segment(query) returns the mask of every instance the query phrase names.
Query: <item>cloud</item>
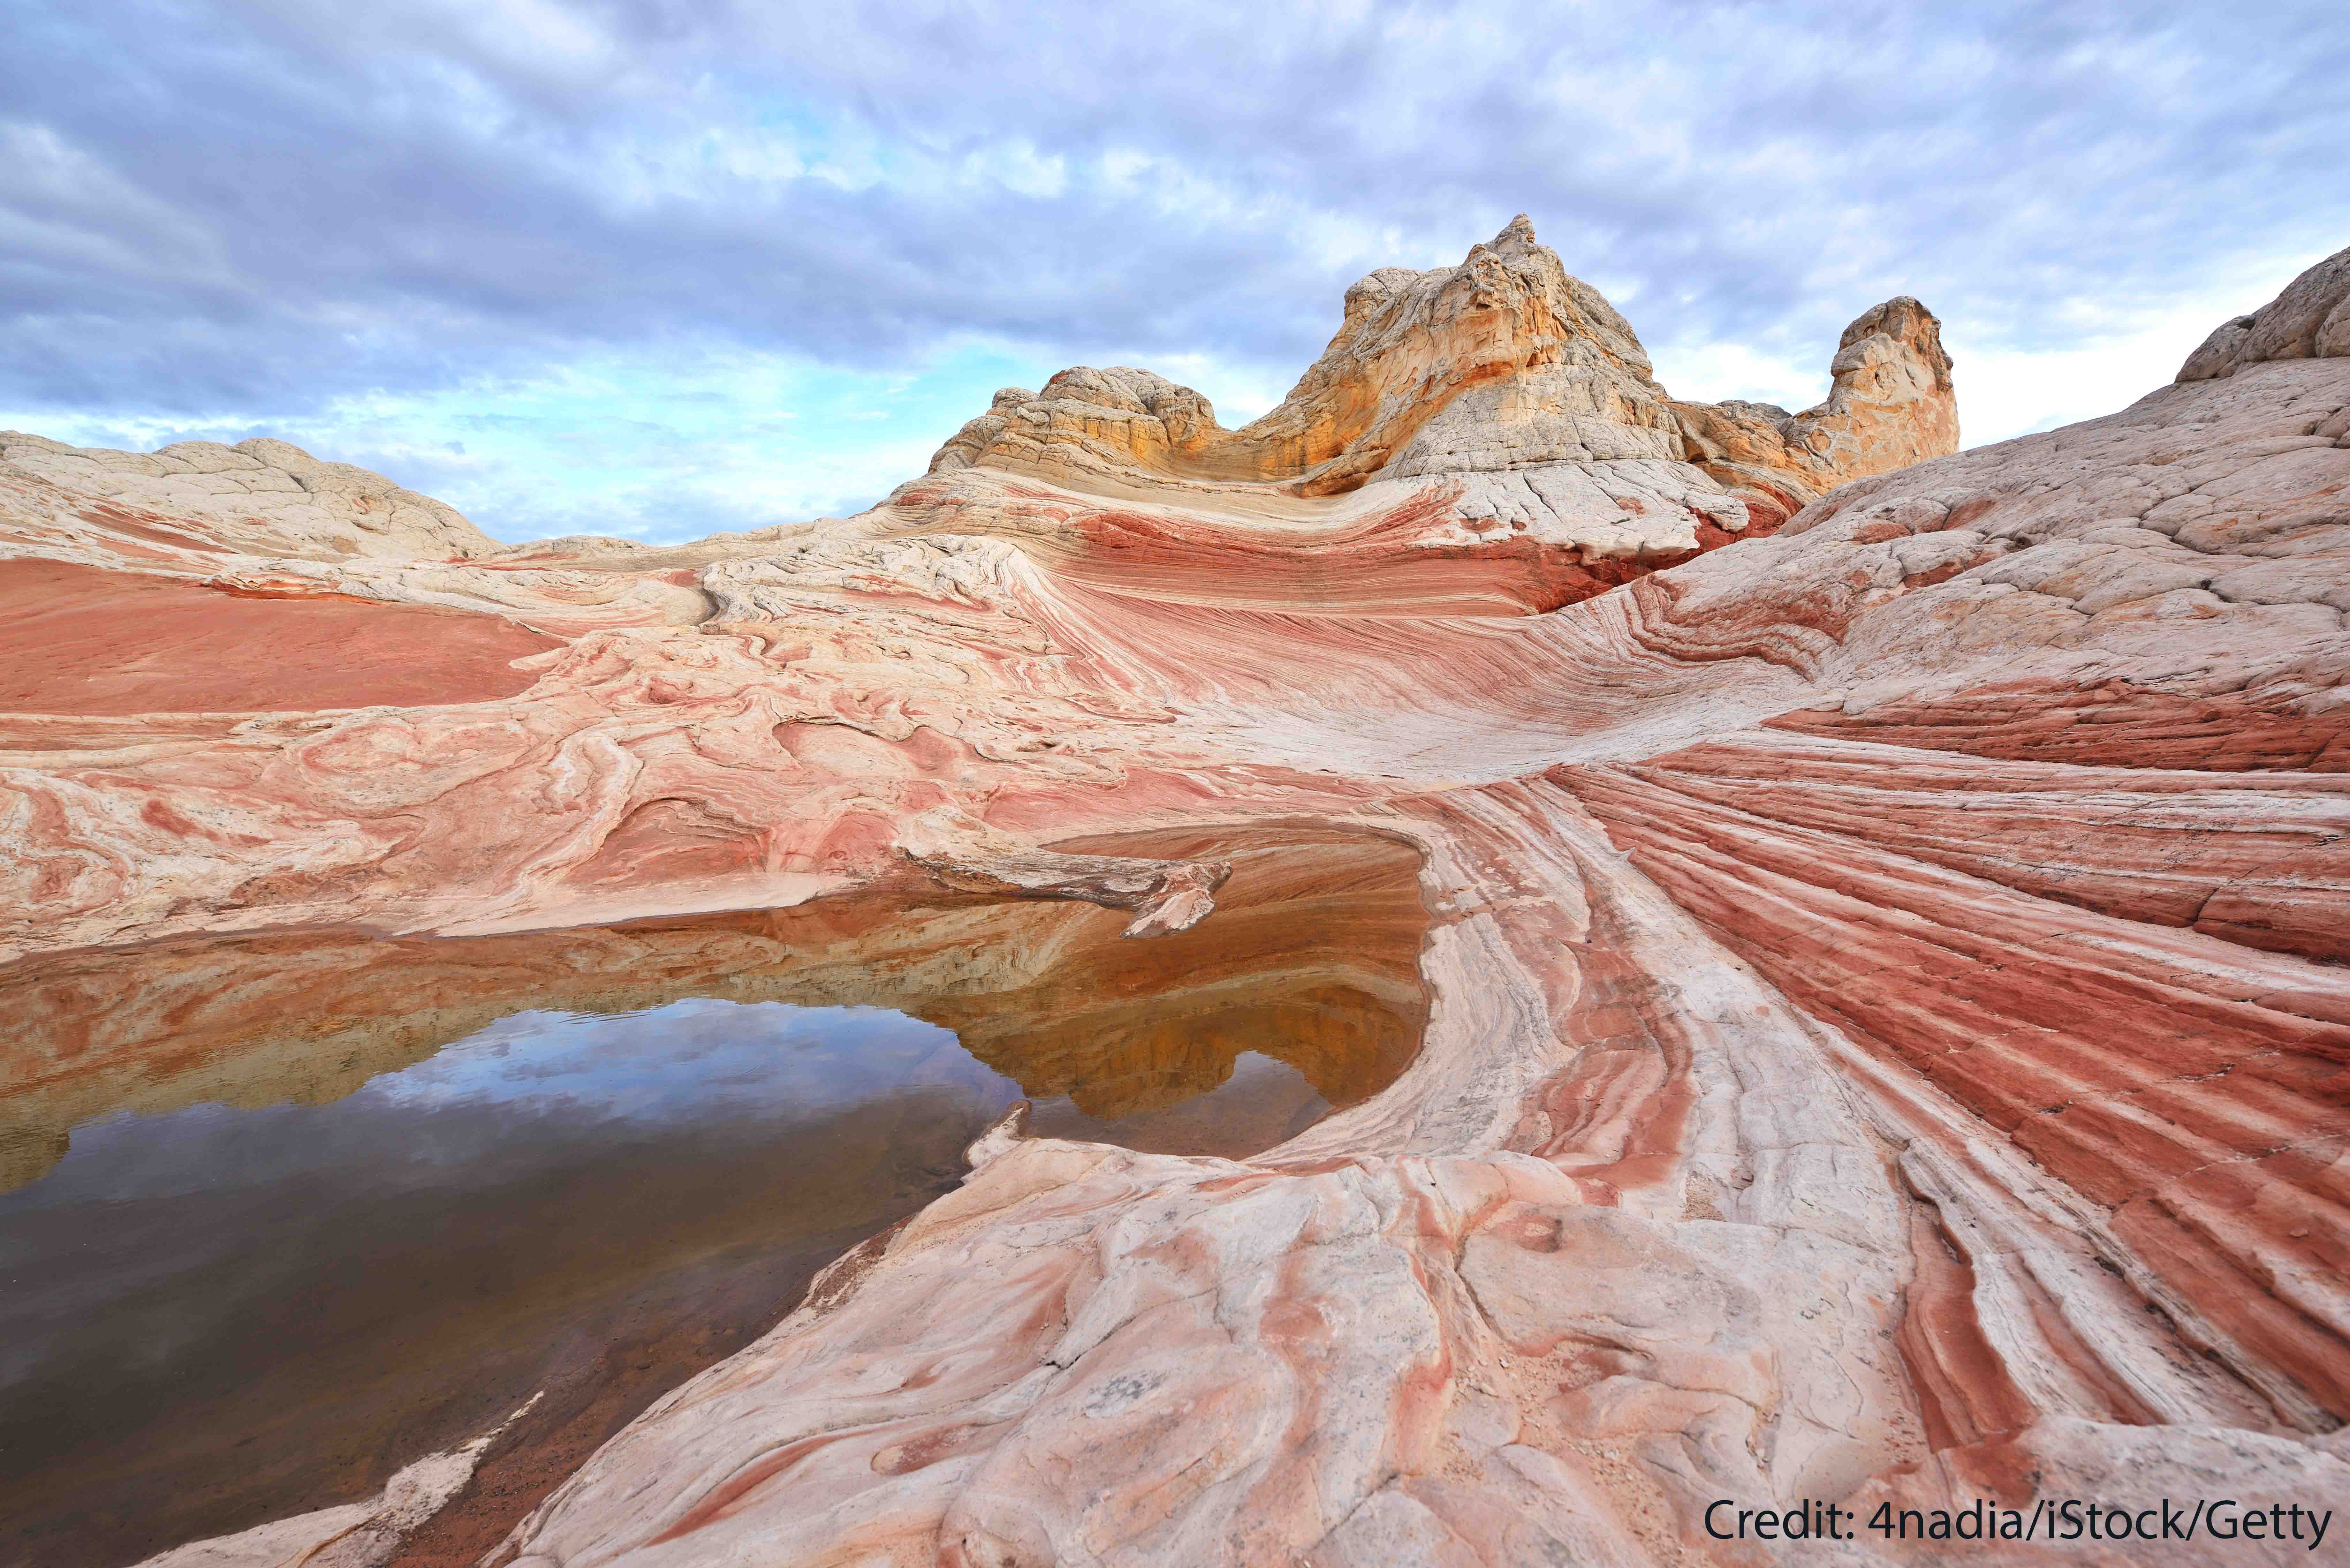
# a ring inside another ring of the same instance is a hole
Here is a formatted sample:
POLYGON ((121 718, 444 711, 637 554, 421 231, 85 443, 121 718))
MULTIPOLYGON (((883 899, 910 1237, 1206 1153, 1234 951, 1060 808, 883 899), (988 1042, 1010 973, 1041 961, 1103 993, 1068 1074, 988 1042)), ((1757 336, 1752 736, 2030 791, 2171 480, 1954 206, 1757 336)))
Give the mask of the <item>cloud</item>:
POLYGON ((1701 4, 1552 7, 1437 6, 757 5, 713 0, 120 0, 105 7, 29 0, 0 25, 0 410, 41 431, 266 429, 433 488, 509 535, 581 526, 688 531, 870 501, 984 402, 998 372, 1033 383, 1063 363, 1144 363, 1191 379, 1236 418, 1276 398, 1335 327, 1344 285, 1376 265, 1447 265, 1522 209, 1568 263, 1625 305, 1679 395, 1816 398, 1836 331, 1862 308, 1898 291, 1923 296, 1946 321, 1970 435, 1993 436, 2109 409, 2228 313, 2257 306, 2306 263, 2349 242, 2350 28, 2335 5, 1701 4), (761 425, 777 376, 794 389, 792 441, 761 425), (506 399, 538 410, 528 425, 465 426, 506 399), (876 421, 858 399, 896 378, 899 414, 876 421))

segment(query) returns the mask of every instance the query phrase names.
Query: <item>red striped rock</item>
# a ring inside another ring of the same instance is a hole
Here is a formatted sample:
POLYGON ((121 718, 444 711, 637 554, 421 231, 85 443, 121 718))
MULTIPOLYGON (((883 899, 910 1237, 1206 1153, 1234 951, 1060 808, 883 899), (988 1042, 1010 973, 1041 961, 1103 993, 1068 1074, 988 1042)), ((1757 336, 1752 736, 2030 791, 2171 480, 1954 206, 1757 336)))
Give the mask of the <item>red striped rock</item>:
MULTIPOLYGON (((18 950, 307 922, 440 932, 769 902, 909 874, 1116 906, 1139 936, 1210 919, 1218 874, 1170 838, 1142 863, 1077 852, 1076 834, 1261 821, 1375 827, 1421 854, 1430 1018, 1422 1053, 1393 1087, 1246 1161, 1157 1156, 998 1130, 960 1191, 845 1259, 772 1334, 639 1418, 516 1526, 504 1562, 1619 1563, 1777 1560, 1706 1533, 1709 1505, 1875 1507, 2223 1496, 2321 1506, 2350 1492, 2350 892, 2342 716, 2350 711, 2350 360, 2297 327, 2334 275, 2321 267, 2261 345, 2105 419, 1963 453, 1931 316, 1897 299, 1847 333, 1829 402, 1807 414, 1669 402, 1620 319, 1516 225, 1453 270, 1373 275, 1325 358, 1266 421, 1226 433, 1195 396, 1137 371, 1071 372, 964 429, 925 475, 864 516, 647 552, 577 541, 454 562, 346 559, 11 511, 16 555, 329 595, 361 617, 426 604, 561 642, 512 664, 526 689, 306 712, 79 710, 0 718, 5 937, 18 950)), ((2207 1562, 2206 1544, 2107 1543, 2111 1561, 2207 1562)))

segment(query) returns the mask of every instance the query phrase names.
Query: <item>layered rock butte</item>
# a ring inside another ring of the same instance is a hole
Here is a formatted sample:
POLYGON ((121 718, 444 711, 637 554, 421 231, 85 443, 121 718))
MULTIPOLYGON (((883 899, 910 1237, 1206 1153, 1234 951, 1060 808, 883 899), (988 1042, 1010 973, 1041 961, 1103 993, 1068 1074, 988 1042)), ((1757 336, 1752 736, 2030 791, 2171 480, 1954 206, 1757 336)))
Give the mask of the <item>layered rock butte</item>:
MULTIPOLYGON (((2215 335, 2171 384, 2113 416, 1960 454, 1950 363, 1923 306, 1896 298, 1846 330, 1818 409, 1679 403, 1659 388, 1629 326, 1518 222, 1452 270, 1377 272, 1350 289, 1339 334, 1280 408, 1233 432, 1192 392, 1137 369, 1075 369, 996 401, 872 512, 660 549, 592 538, 501 548, 445 507, 273 441, 124 455, 0 436, 0 938, 12 956, 187 933, 318 927, 458 935, 785 902, 905 878, 1129 909, 1138 940, 1212 919, 1218 865, 1060 852, 1073 836, 1234 826, 1367 828, 1420 853, 1430 1016, 1419 1056, 1392 1088, 1241 1162, 991 1133, 958 1191, 841 1261, 768 1336, 658 1402, 515 1527, 504 1563, 1626 1563, 2009 1560, 1981 1543, 1716 1542, 1704 1510, 1833 1500, 1847 1510, 2212 1498, 2326 1507, 2350 1498, 2350 251, 2215 335)), ((93 1043, 18 1066, 44 1096, 136 1072, 93 1043)), ((2350 1534, 2324 1543, 2236 1542, 2228 1561, 2326 1561, 2350 1534)), ((2104 1561, 2209 1562, 2208 1542, 2104 1544, 2104 1561)))

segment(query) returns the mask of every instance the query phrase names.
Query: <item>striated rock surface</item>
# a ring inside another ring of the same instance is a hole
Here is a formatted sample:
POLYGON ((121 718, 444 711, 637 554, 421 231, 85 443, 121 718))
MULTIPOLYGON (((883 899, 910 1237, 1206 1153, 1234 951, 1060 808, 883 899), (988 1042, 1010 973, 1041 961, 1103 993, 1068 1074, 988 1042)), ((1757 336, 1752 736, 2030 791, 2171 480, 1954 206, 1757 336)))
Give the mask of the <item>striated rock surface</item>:
MULTIPOLYGON (((2020 1561, 2018 1548, 1959 1542, 1723 1542, 1706 1532, 1709 1505, 1919 1509, 2218 1498, 2324 1509, 2350 1495, 2350 360, 2324 328, 2345 252, 2226 340, 2224 360, 2105 419, 1963 453, 1932 316, 1897 298, 1846 332, 1829 400, 1808 413, 1667 400, 1624 322, 1516 223, 1456 270, 1373 274, 1328 352, 1274 414, 1225 432, 1196 395, 1139 371, 1072 371, 967 425, 921 477, 866 514, 651 551, 587 540, 451 560, 328 560, 251 537, 131 558, 132 535, 19 506, 4 572, 35 559, 388 615, 421 607, 556 643, 510 663, 527 687, 430 702, 28 710, 0 718, 0 936, 16 951, 309 923, 446 934, 783 902, 896 877, 1103 903, 1139 940, 1214 927, 1222 865, 1181 835, 1216 826, 1371 828, 1420 854, 1429 1021, 1419 1056, 1391 1087, 1246 1160, 1158 1155, 997 1129, 959 1191, 843 1259, 767 1337, 658 1402, 521 1522, 495 1561, 539 1568, 716 1562, 1508 1563, 2020 1561), (1140 861, 1075 836, 1144 828, 1163 832, 1140 861)), ((2324 1541, 2236 1541, 2230 1562, 2342 1561, 2350 1520, 2324 1541)), ((2109 1562, 2209 1563, 2210 1540, 2099 1542, 2109 1562)))

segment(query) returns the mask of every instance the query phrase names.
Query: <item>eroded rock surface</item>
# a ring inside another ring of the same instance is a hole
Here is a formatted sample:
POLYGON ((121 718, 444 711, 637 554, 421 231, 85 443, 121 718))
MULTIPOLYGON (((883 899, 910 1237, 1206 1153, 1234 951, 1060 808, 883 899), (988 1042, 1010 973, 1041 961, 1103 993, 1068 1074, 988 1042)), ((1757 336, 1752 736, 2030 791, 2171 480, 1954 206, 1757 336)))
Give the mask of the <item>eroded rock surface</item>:
MULTIPOLYGON (((539 1566, 715 1562, 1482 1563, 2014 1560, 1968 1542, 1721 1543, 1704 1511, 1831 1500, 1850 1510, 2216 1497, 2324 1508, 2350 1494, 2350 361, 2331 333, 2336 256, 2166 387, 2109 418, 1964 453, 1932 316, 1897 298, 1846 332, 1828 401, 1808 413, 1668 400, 1625 323, 1516 223, 1456 270, 1378 272, 1355 288, 1333 347, 1274 414, 1225 432, 1196 395, 1139 371, 1074 371, 998 404, 872 513, 660 551, 578 540, 464 560, 332 560, 248 536, 138 557, 99 521, 11 511, 16 553, 246 590, 430 606, 549 637, 515 694, 310 711, 32 712, 0 719, 0 870, 15 950, 310 922, 447 932, 772 902, 910 873, 1131 909, 1137 940, 1215 919, 1216 867, 1176 853, 1140 864, 1056 847, 1080 833, 1274 821, 1372 827, 1420 848, 1431 1014, 1421 1054, 1394 1086, 1250 1160, 1195 1159, 999 1132, 958 1192, 845 1259, 768 1337, 658 1403, 517 1527, 502 1560, 539 1566)), ((2324 1543, 2237 1542, 2230 1561, 2341 1561, 2345 1520, 2324 1543)), ((2102 1542, 2107 1561, 2205 1563, 2210 1541, 2102 1542)))
POLYGON ((932 459, 934 476, 976 468, 1035 475, 1076 489, 1168 488, 1182 481, 1268 481, 1298 496, 1326 496, 1447 477, 1460 488, 1450 535, 1431 532, 1426 542, 1463 543, 1501 529, 1607 559, 1672 557, 1745 531, 1759 515, 1762 532, 1836 484, 1957 450, 1959 431, 1950 371, 1935 317, 1915 300, 1900 296, 1867 311, 1842 335, 1827 401, 1799 415, 1767 405, 1679 403, 1669 399, 1631 326, 1590 286, 1568 275, 1523 215, 1453 269, 1380 268, 1348 289, 1342 327, 1280 406, 1236 432, 1222 429, 1201 394, 1141 369, 1073 368, 1036 392, 1007 388, 932 459))

